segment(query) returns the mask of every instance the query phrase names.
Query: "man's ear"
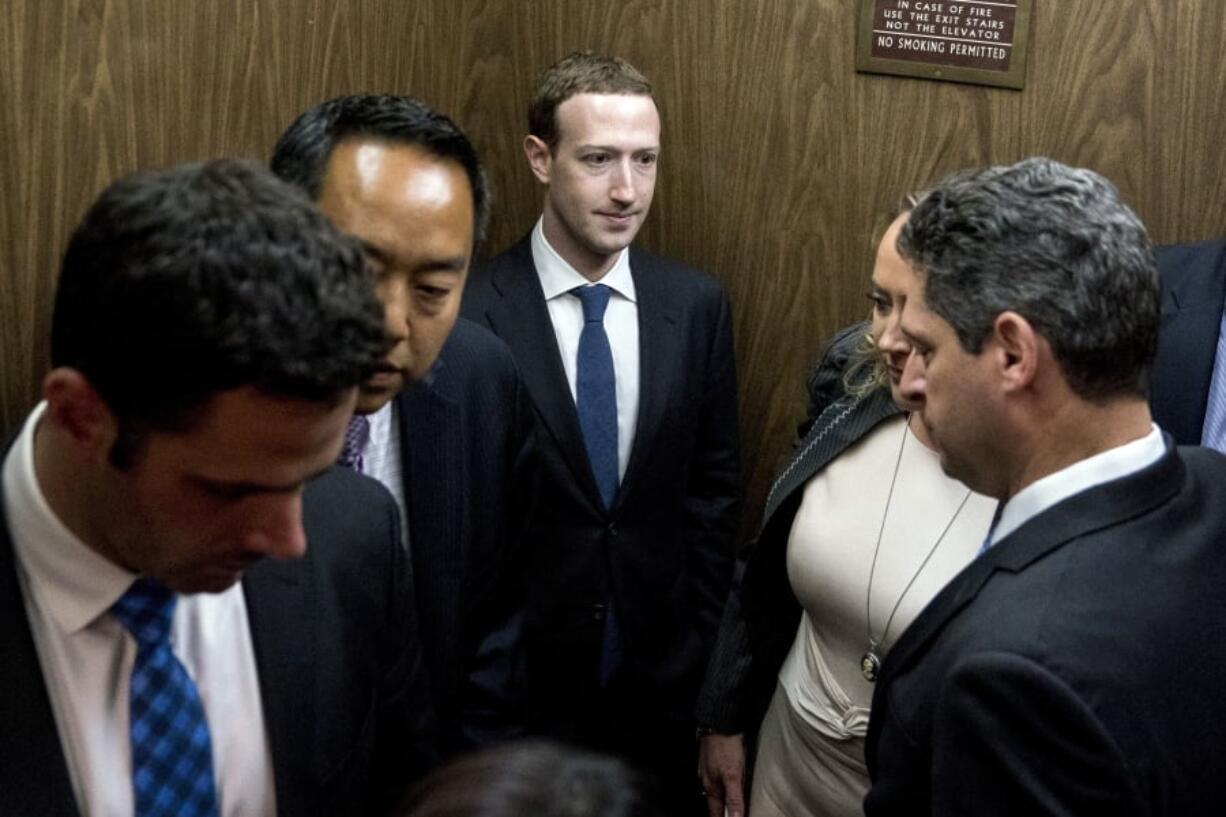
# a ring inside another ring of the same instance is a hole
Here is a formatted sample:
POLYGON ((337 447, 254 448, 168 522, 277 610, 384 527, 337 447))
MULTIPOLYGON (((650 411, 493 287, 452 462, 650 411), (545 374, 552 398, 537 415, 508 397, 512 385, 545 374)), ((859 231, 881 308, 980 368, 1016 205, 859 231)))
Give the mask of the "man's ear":
POLYGON ((42 395, 47 404, 45 417, 66 435, 83 447, 107 454, 118 435, 118 420, 97 391, 80 371, 67 367, 59 367, 48 373, 42 383, 42 395))
POLYGON ((1028 320, 1016 312, 1004 311, 996 317, 988 341, 992 344, 997 367, 1006 391, 1018 391, 1027 387, 1034 381, 1039 365, 1039 358, 1046 344, 1028 320))
POLYGON ((546 185, 550 184, 550 179, 552 164, 552 154, 548 145, 538 137, 533 135, 527 135, 523 143, 523 149, 531 169, 537 180, 546 185))

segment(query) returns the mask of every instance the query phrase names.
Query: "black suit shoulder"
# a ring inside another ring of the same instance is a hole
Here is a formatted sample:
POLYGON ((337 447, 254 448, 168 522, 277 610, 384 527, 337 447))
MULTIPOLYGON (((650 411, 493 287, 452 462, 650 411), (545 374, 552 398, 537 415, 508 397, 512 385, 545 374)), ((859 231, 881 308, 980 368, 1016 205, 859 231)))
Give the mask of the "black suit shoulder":
POLYGON ((893 648, 876 689, 867 755, 875 785, 864 805, 869 816, 892 814, 1201 814, 1214 813, 1226 795, 1226 761, 1197 747, 1219 739, 1226 706, 1216 687, 1226 671, 1226 653, 1202 647, 1204 632, 1226 632, 1220 589, 1226 581, 1226 555, 1219 546, 1226 531, 1226 457, 1203 449, 1178 449, 1149 468, 1072 496, 1027 522, 970 565, 940 593, 893 648))
POLYGON ((305 485, 301 510, 308 551, 302 559, 259 563, 247 571, 244 586, 273 761, 279 814, 328 814, 360 809, 368 813, 384 813, 434 761, 434 723, 413 608, 412 590, 394 500, 381 483, 335 466, 305 485))
POLYGON ((517 387, 518 373, 511 351, 504 342, 485 327, 467 318, 459 317, 440 354, 441 366, 438 373, 436 387, 452 392, 471 393, 476 392, 513 393, 517 387))
POLYGON ((1194 445, 1200 442, 1215 361, 1226 290, 1226 238, 1207 241, 1158 247, 1155 256, 1162 286, 1162 318, 1157 355, 1151 371, 1150 400, 1155 421, 1181 444, 1194 445))
POLYGON ((422 640, 439 720, 441 748, 444 755, 519 734, 517 693, 512 675, 520 638, 517 614, 522 602, 512 567, 535 495, 533 411, 508 345, 483 326, 462 317, 455 324, 428 382, 413 383, 398 395, 410 546, 422 640))

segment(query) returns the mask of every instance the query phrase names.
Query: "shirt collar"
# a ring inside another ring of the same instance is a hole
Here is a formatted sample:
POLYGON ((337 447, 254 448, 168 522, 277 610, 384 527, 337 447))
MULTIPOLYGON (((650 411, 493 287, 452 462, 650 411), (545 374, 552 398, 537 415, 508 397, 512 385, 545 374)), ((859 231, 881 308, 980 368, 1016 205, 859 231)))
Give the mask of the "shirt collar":
MULTIPOLYGON (((563 259, 549 243, 543 234, 543 216, 532 230, 531 245, 533 259, 541 284, 544 297, 547 302, 578 288, 592 284, 563 259)), ((622 250, 612 268, 598 281, 631 302, 636 302, 636 291, 630 269, 629 248, 622 250)))
POLYGON ((26 574, 28 591, 38 606, 47 610, 64 633, 71 635, 86 627, 108 610, 136 579, 136 575, 115 564, 87 545, 67 528, 50 507, 38 482, 34 466, 34 438, 37 427, 45 412, 46 402, 41 402, 30 414, 3 464, 3 484, 5 507, 19 567, 26 574))
POLYGON ((391 430, 398 416, 395 400, 390 400, 378 410, 366 416, 370 426, 370 434, 365 451, 369 451, 384 445, 384 441, 391 435, 391 430))
POLYGON ((1134 473, 1154 463, 1165 454, 1166 448, 1162 434, 1157 425, 1151 424, 1151 431, 1143 437, 1084 459, 1042 478, 1027 486, 1006 503, 990 536, 990 545, 994 545, 1035 516, 1067 498, 1093 487, 1134 473))

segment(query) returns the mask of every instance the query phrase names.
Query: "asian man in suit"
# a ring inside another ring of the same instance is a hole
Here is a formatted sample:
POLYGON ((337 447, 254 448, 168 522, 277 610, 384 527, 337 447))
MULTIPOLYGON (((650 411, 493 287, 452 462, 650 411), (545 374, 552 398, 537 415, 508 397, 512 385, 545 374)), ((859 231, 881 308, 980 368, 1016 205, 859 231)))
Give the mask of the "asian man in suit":
POLYGON ((623 755, 667 783, 674 814, 701 813, 704 807, 695 779, 694 704, 729 585, 739 495, 736 390, 730 305, 722 286, 707 274, 630 246, 650 210, 661 147, 659 115, 647 79, 621 58, 577 52, 544 71, 535 91, 524 149, 531 171, 545 188, 544 212, 531 234, 475 272, 465 293, 464 314, 487 325, 511 347, 537 411, 542 466, 540 498, 522 561, 527 596, 525 624, 530 726, 537 732, 623 755))
POLYGON ((1226 628, 1222 591, 1226 579, 1226 456, 1200 447, 1179 447, 1152 422, 1145 388, 1159 334, 1159 287, 1150 242, 1140 221, 1104 177, 1046 159, 1030 159, 1014 165, 956 174, 939 183, 911 212, 893 249, 912 272, 899 325, 914 345, 900 384, 906 398, 916 401, 947 473, 1002 503, 979 557, 950 582, 904 632, 885 661, 872 703, 866 755, 873 784, 864 804, 866 815, 1216 815, 1226 797, 1226 755, 1205 749, 1222 743, 1226 707, 1219 685, 1226 674, 1226 652, 1213 647, 1226 628))
POLYGON ((1150 400, 1156 422, 1180 444, 1191 445, 1201 444, 1226 452, 1226 247, 1226 239, 1217 239, 1187 244, 1158 247, 1155 253, 1162 286, 1162 319, 1157 356, 1152 376, 1150 400))
POLYGON ((333 466, 364 373, 377 365, 387 347, 381 316, 359 247, 334 229, 300 193, 254 164, 224 160, 126 176, 105 191, 77 227, 64 258, 52 321, 52 368, 43 381, 43 397, 4 454, 0 570, 0 812, 5 815, 187 815, 384 813, 429 760, 428 701, 394 503, 381 486, 333 466))
POLYGON ((512 564, 533 497, 532 408, 507 346, 485 328, 457 317, 474 244, 485 232, 490 198, 485 174, 473 145, 450 119, 410 96, 359 94, 333 98, 302 113, 279 138, 271 163, 274 173, 306 190, 333 223, 362 242, 371 262, 389 333, 395 341, 379 371, 361 386, 354 422, 363 432, 347 459, 350 464, 382 482, 396 498, 404 520, 422 641, 439 723, 440 752, 443 756, 522 733, 522 708, 518 678, 522 593, 512 564))

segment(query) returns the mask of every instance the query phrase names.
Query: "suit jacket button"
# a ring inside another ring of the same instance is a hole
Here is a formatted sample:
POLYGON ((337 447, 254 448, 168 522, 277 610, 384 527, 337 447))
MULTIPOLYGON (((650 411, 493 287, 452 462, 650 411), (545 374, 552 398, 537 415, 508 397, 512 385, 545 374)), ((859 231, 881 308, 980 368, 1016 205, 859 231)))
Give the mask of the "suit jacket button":
POLYGON ((619 534, 615 523, 610 523, 606 528, 608 536, 611 538, 615 537, 619 534))
POLYGON ((603 621, 605 617, 605 604, 594 604, 592 607, 592 618, 596 621, 603 621))

